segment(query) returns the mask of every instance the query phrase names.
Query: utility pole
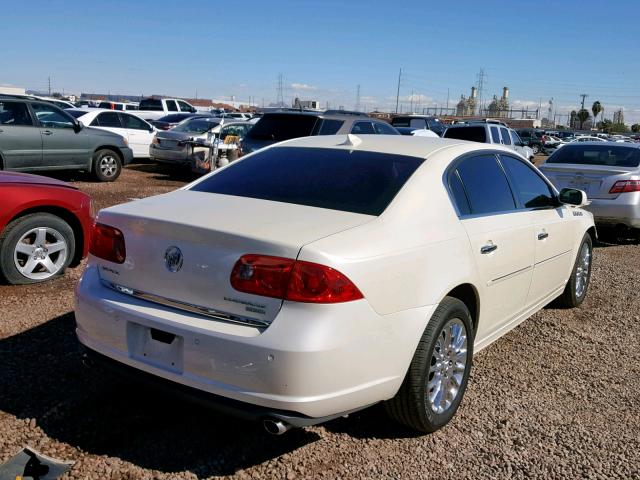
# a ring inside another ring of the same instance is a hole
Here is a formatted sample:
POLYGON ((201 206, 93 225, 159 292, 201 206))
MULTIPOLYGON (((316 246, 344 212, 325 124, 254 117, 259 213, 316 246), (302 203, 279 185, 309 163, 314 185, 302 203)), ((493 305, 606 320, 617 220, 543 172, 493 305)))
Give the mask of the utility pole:
POLYGON ((400 68, 399 72, 397 88, 396 105, 395 111, 396 115, 398 113, 399 99, 400 85, 401 81, 402 69, 400 68))
POLYGON ((582 97, 581 105, 581 109, 584 109, 585 99, 590 95, 586 94, 581 94, 578 96, 582 97))
POLYGON ((410 100, 410 111, 409 113, 413 112, 413 104, 414 90, 412 90, 410 100))
POLYGON ((449 113, 449 103, 450 91, 448 87, 447 89, 447 94, 446 111, 448 115, 449 113))
POLYGON ((482 116, 483 99, 483 95, 485 75, 484 70, 485 69, 481 68, 479 73, 478 74, 478 82, 477 86, 478 92, 478 105, 479 109, 478 113, 482 116))
POLYGON ((278 76, 277 93, 277 100, 278 106, 282 107, 284 105, 283 90, 283 75, 281 72, 278 76))
POLYGON ((356 102, 355 106, 355 110, 358 111, 360 110, 360 84, 358 84, 357 87, 356 102))
POLYGON ((52 77, 48 76, 48 94, 50 98, 51 95, 51 78, 52 77))

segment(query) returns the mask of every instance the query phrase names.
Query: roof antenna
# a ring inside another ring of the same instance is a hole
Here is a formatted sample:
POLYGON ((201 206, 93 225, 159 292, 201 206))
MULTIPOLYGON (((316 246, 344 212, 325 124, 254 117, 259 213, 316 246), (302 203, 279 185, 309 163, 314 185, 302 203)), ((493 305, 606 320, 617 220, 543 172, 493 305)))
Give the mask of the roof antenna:
POLYGON ((355 147, 362 143, 362 140, 357 136, 353 134, 347 134, 347 136, 346 140, 342 143, 339 145, 351 146, 355 147))

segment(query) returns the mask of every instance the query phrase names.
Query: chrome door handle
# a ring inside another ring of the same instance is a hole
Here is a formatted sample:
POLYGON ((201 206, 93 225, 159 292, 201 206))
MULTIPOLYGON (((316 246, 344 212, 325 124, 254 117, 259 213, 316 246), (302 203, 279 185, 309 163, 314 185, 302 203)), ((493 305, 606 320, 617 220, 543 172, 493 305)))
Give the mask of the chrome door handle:
POLYGON ((52 131, 48 130, 43 130, 41 133, 44 135, 52 135, 53 133, 52 131))
POLYGON ((487 254, 497 250, 498 246, 494 244, 488 244, 482 247, 481 248, 481 254, 487 254))
POLYGON ((550 236, 549 235, 547 232, 541 232, 543 233, 539 233, 537 237, 538 239, 539 240, 543 240, 550 236))

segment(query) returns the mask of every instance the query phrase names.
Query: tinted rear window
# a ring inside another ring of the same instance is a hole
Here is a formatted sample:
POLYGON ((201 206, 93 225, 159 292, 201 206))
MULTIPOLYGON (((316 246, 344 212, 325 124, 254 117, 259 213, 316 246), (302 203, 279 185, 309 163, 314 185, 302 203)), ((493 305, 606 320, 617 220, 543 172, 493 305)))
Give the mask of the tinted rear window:
POLYGON ((373 215, 380 215, 424 159, 415 157, 369 152, 332 149, 320 149, 276 147, 255 154, 211 176, 194 186, 191 190, 261 199, 373 215))
POLYGON ((633 168, 640 166, 640 148, 611 145, 594 145, 576 144, 574 145, 566 145, 558 150, 548 158, 546 163, 560 163, 573 164, 596 165, 633 168))
POLYGON ((444 135, 444 138, 458 139, 484 143, 486 142, 486 135, 485 128, 480 126, 476 127, 473 126, 469 127, 455 127, 447 129, 444 135))
POLYGON ((318 117, 310 115, 284 114, 265 114, 256 124, 249 133, 247 137, 259 140, 269 140, 282 141, 311 135, 318 117))
POLYGON ((161 117, 158 121, 170 123, 180 122, 185 119, 190 117, 193 115, 187 114, 183 114, 177 113, 179 114, 171 114, 161 117))
POLYGON ((324 119, 321 127, 319 131, 318 135, 333 135, 337 133, 343 124, 345 122, 338 120, 324 119))
POLYGON ((418 129, 419 128, 427 128, 427 123, 426 119, 421 118, 409 117, 395 117, 391 120, 391 124, 395 127, 410 127, 418 129))
POLYGON ((142 99, 139 104, 139 108, 140 110, 163 111, 162 101, 159 99, 142 99))

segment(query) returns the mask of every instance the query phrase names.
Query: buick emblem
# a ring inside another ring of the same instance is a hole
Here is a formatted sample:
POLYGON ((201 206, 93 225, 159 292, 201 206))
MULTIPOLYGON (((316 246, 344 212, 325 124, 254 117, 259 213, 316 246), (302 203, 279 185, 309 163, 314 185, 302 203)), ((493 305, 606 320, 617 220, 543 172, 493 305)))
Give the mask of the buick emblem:
POLYGON ((183 264, 183 255, 180 249, 176 246, 170 246, 166 251, 164 256, 165 266, 169 271, 174 273, 180 270, 183 264))

